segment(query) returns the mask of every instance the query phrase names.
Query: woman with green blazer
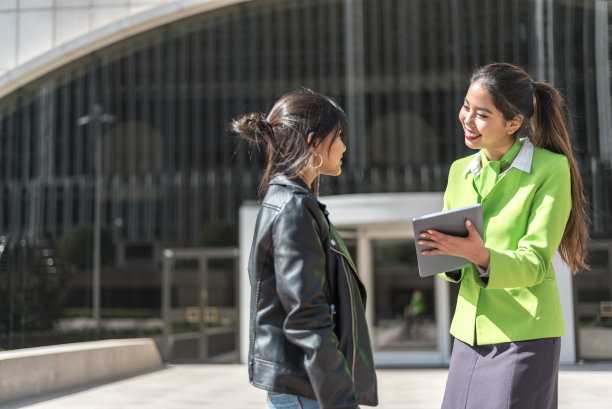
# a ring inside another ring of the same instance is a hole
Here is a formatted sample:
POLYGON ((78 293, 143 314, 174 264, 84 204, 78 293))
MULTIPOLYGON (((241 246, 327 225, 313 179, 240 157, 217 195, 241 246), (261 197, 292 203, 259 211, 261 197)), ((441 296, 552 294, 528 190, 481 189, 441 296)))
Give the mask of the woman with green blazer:
POLYGON ((543 409, 557 408, 557 384, 561 337, 565 331, 552 259, 558 249, 565 263, 575 272, 586 267, 585 260, 588 230, 584 195, 565 120, 565 105, 558 91, 547 83, 533 81, 523 69, 509 64, 495 63, 477 69, 473 74, 459 116, 467 146, 479 152, 452 163, 444 199, 445 210, 479 203, 483 206, 484 226, 482 239, 468 220, 466 224, 469 234, 466 238, 450 236, 434 231, 422 232, 419 242, 435 248, 423 254, 449 254, 469 259, 473 265, 460 271, 442 274, 443 278, 461 285, 450 331, 455 338, 442 409, 494 409, 498 408, 543 409))

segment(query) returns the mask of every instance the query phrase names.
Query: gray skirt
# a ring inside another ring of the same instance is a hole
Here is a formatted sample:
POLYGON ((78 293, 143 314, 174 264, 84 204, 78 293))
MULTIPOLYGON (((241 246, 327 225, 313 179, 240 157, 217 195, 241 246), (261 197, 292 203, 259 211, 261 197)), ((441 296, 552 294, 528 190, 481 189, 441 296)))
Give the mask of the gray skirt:
POLYGON ((486 345, 477 345, 473 347, 455 338, 442 409, 556 409, 558 404, 558 375, 560 351, 560 337, 486 345))

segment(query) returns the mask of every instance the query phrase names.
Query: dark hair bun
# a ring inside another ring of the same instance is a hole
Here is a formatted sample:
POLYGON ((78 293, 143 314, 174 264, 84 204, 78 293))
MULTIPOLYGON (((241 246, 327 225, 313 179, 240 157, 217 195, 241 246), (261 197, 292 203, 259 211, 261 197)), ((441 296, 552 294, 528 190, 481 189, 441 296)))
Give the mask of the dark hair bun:
POLYGON ((252 114, 245 115, 239 119, 233 121, 231 127, 233 131, 241 135, 248 140, 255 143, 260 143, 268 140, 272 131, 270 123, 266 119, 263 113, 250 113, 252 114))

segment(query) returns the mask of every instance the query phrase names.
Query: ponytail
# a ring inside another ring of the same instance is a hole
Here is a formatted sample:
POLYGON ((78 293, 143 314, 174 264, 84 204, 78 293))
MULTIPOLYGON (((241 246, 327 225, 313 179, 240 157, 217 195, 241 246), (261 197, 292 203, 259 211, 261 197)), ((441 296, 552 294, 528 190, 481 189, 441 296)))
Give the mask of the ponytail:
POLYGON ((586 202, 581 178, 573 152, 569 133, 567 128, 568 116, 568 109, 562 97, 557 89, 549 84, 542 82, 536 82, 534 93, 534 114, 531 119, 532 132, 531 139, 534 145, 566 156, 570 166, 572 207, 559 248, 559 252, 563 260, 575 274, 582 269, 590 269, 586 262, 587 254, 587 244, 589 237, 588 225, 590 221, 585 209, 586 202))
MULTIPOLYGON (((263 113, 251 113, 231 122, 231 130, 236 133, 241 135, 245 139, 254 145, 265 145, 268 158, 272 157, 275 149, 275 144, 274 131, 270 123, 268 122, 263 113)), ((273 166, 274 164, 272 160, 268 160, 265 173, 260 185, 259 191, 261 195, 265 194, 270 180, 272 179, 274 172, 273 166)))
POLYGON ((270 139, 270 135, 273 131, 269 123, 265 118, 264 114, 260 113, 251 113, 240 118, 240 119, 232 121, 231 126, 233 132, 241 134, 246 139, 255 144, 259 144, 266 142, 270 139))

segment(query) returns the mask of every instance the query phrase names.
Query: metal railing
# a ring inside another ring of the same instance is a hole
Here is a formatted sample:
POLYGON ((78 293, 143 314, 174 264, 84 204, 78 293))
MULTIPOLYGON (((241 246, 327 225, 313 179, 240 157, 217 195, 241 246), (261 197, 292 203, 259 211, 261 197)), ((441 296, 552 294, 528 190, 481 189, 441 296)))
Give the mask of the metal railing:
MULTIPOLYGON (((209 305, 210 277, 210 260, 234 260, 233 271, 234 279, 237 283, 239 249, 235 248, 176 248, 164 250, 163 255, 162 290, 162 337, 161 354, 166 361, 173 359, 176 342, 190 340, 197 342, 197 355, 196 360, 203 362, 209 360, 209 336, 220 333, 223 328, 210 328, 209 323, 213 321, 220 322, 222 317, 228 318, 231 324, 227 328, 234 331, 234 343, 237 351, 239 341, 238 294, 234 296, 236 306, 232 308, 219 308, 209 305), (176 269, 176 264, 180 261, 196 261, 198 265, 190 270, 197 273, 197 278, 190 282, 199 286, 198 305, 178 306, 173 304, 173 279, 176 269), (172 328, 174 322, 184 322, 197 325, 197 331, 190 331, 179 333, 175 333, 172 328)), ((233 290, 237 292, 237 284, 233 290)))

